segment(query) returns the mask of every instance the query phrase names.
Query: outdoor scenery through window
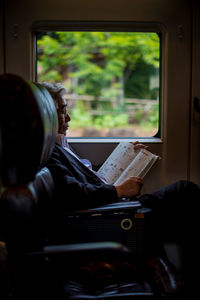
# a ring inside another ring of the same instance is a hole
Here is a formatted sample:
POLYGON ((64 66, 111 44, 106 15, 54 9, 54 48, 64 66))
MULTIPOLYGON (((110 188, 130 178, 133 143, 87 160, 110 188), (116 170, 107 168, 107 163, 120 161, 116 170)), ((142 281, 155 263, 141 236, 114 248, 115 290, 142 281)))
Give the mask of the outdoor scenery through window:
POLYGON ((157 134, 159 127, 160 53, 160 41, 158 33, 146 32, 78 32, 42 32, 37 34, 37 81, 60 82, 66 87, 68 92, 66 96, 71 119, 68 136, 73 137, 151 137, 157 134))

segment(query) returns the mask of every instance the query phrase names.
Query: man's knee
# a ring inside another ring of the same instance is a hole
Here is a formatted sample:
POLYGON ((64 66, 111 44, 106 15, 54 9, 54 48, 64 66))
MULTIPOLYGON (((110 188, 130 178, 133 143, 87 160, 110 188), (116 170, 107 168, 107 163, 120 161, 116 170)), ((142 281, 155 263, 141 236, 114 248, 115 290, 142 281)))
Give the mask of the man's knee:
POLYGON ((195 183, 191 181, 187 180, 180 180, 172 184, 172 186, 176 187, 177 190, 185 192, 189 191, 193 193, 194 192, 198 192, 200 191, 199 186, 195 183))

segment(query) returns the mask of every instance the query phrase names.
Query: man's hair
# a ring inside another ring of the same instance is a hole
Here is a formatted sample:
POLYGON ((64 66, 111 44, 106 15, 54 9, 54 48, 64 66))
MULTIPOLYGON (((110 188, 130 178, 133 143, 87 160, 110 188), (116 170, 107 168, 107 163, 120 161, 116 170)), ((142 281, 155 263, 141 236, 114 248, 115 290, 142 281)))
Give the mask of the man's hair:
POLYGON ((54 83, 44 82, 39 83, 48 90, 48 91, 51 95, 54 100, 56 98, 62 96, 67 93, 67 89, 60 83, 56 83, 52 84, 54 83))

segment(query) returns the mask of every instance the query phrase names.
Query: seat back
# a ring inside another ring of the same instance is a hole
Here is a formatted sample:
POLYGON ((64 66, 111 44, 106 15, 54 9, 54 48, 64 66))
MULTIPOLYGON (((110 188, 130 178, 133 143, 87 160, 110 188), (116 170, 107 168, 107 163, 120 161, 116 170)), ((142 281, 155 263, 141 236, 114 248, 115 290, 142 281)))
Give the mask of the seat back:
POLYGON ((20 250, 34 247, 40 242, 37 233, 41 233, 40 222, 43 218, 40 218, 42 212, 41 208, 45 206, 45 200, 51 194, 47 191, 53 190, 53 180, 49 171, 43 167, 50 156, 55 143, 58 127, 57 114, 53 99, 46 89, 38 84, 27 81, 16 75, 10 74, 5 74, 0 77, 0 107, 1 149, 1 155, 0 178, 1 185, 0 214, 0 237, 4 238, 12 251, 20 250), (45 194, 47 196, 42 198, 45 194))
POLYGON ((1 179, 4 186, 26 184, 33 180, 37 171, 43 166, 44 166, 51 153, 54 146, 57 132, 57 115, 54 103, 50 95, 46 89, 39 85, 23 79, 16 75, 7 74, 0 76, 0 123, 2 143, 2 157, 0 175, 1 173, 1 179))
POLYGON ((11 283, 10 291, 0 284, 0 296, 7 297, 11 292, 15 299, 22 299, 24 294, 29 300, 33 294, 33 285, 39 292, 40 286, 44 281, 40 262, 33 264, 27 263, 26 257, 28 252, 40 249, 44 244, 46 225, 47 219, 54 193, 54 182, 48 169, 44 167, 51 154, 55 143, 58 127, 57 112, 52 98, 48 91, 38 83, 34 83, 27 81, 16 75, 10 74, 5 74, 0 76, 0 137, 1 141, 0 146, 0 241, 3 241, 7 248, 9 269, 9 280, 11 283))

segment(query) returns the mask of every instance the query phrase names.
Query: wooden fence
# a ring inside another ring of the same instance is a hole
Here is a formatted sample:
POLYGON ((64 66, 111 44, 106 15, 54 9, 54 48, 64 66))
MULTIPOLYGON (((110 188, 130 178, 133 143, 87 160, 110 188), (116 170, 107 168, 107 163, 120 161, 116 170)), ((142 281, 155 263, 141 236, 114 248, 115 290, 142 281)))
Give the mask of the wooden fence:
POLYGON ((111 103, 111 108, 112 106, 113 110, 109 110, 109 114, 116 114, 116 110, 115 108, 123 104, 124 112, 128 112, 128 115, 133 115, 138 111, 143 111, 146 113, 152 109, 159 104, 159 100, 144 99, 124 98, 125 99, 109 98, 101 97, 95 98, 94 96, 84 95, 68 94, 66 97, 68 104, 69 108, 72 108, 76 106, 76 102, 79 101, 85 101, 87 104, 88 109, 92 115, 103 115, 108 113, 108 111, 106 110, 101 110, 98 106, 98 109, 92 109, 92 105, 91 105, 94 101, 100 105, 102 103, 111 103))

